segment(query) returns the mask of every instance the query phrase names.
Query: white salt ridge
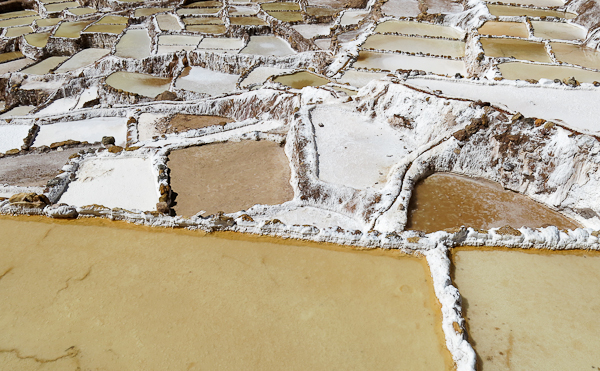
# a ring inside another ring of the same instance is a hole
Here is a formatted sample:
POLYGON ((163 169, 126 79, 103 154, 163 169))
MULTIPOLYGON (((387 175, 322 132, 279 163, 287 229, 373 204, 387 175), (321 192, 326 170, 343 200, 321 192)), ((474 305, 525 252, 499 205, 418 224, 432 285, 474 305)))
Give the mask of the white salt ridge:
POLYGON ((301 207, 294 209, 277 214, 275 214, 273 218, 278 219, 288 225, 313 225, 319 228, 333 228, 340 227, 347 231, 362 230, 364 226, 360 223, 346 216, 333 212, 313 207, 301 207))
POLYGON ((267 56, 284 56, 296 54, 296 53, 286 41, 276 36, 251 36, 245 48, 240 51, 240 54, 251 54, 267 56))
POLYGON ((60 67, 56 69, 55 73, 64 73, 71 72, 89 65, 93 63, 102 58, 110 53, 110 49, 87 48, 79 52, 63 63, 60 67))
POLYGON ((600 99, 600 90, 594 89, 579 88, 575 89, 562 86, 558 87, 531 86, 530 84, 518 85, 514 83, 485 83, 466 80, 458 80, 423 78, 412 78, 406 81, 409 85, 421 88, 426 88, 431 91, 440 90, 447 96, 486 101, 513 112, 520 112, 528 117, 538 117, 563 123, 567 126, 580 131, 595 133, 599 132, 598 118, 600 114, 600 108, 597 103, 600 99))
POLYGON ((228 93, 233 93, 236 89, 236 84, 240 76, 238 75, 223 73, 200 67, 192 67, 188 75, 179 77, 174 84, 177 89, 183 89, 199 93, 203 93, 215 96, 228 93))
POLYGON ((78 101, 78 97, 77 96, 73 97, 69 97, 58 99, 53 102, 49 105, 43 109, 37 112, 36 114, 43 115, 50 115, 63 113, 68 111, 72 109, 76 106, 78 101))
POLYGON ((86 141, 91 143, 100 142, 103 136, 112 136, 116 139, 114 144, 124 146, 126 142, 126 137, 127 129, 126 125, 127 119, 122 117, 100 117, 91 119, 76 121, 68 121, 60 122, 49 125, 41 125, 39 132, 33 145, 38 147, 44 145, 48 146, 53 143, 69 140, 86 141))
POLYGON ((98 158, 85 160, 80 164, 76 180, 70 183, 67 190, 60 198, 60 202, 81 207, 86 205, 97 204, 112 208, 121 208, 132 210, 150 211, 155 209, 160 196, 155 185, 156 179, 149 159, 128 157, 120 158, 98 158))
POLYGON ((24 144, 23 140, 27 137, 29 131, 32 125, 0 125, 0 152, 3 153, 9 150, 14 149, 20 149, 23 144, 24 144))
POLYGON ((74 109, 78 109, 83 108, 83 105, 88 102, 98 98, 99 96, 98 92, 98 88, 97 86, 93 86, 84 90, 79 97, 77 103, 74 109))

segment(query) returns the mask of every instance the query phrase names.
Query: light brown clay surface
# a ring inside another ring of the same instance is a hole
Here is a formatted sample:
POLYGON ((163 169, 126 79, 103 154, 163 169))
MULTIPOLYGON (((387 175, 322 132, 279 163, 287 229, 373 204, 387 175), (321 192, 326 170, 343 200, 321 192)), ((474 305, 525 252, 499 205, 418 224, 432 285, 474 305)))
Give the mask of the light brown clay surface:
POLYGON ((464 312, 467 321, 470 342, 478 353, 479 371, 534 370, 597 370, 600 365, 600 338, 597 333, 600 326, 600 254, 587 252, 569 253, 529 253, 521 251, 477 251, 470 249, 456 251, 453 257, 455 282, 461 294, 464 312))
POLYGON ((553 210, 523 195, 513 192, 504 190, 498 183, 449 174, 439 173, 428 177, 417 184, 410 201, 407 228, 430 232, 462 226, 485 229, 509 225, 514 228, 526 226, 534 228, 550 225, 554 225, 560 228, 577 228, 577 224, 553 210))
POLYGON ((452 370, 452 363, 441 333, 441 316, 425 260, 382 251, 358 252, 331 245, 303 244, 293 241, 246 237, 232 233, 213 236, 197 232, 147 228, 125 223, 94 219, 60 222, 38 217, 0 218, 0 298, 0 370, 24 370, 279 370, 452 370))
POLYGON ((200 115, 176 114, 169 122, 166 129, 166 133, 182 133, 193 129, 197 129, 217 125, 223 126, 228 123, 235 122, 232 119, 220 116, 200 115))
POLYGON ((256 204, 265 204, 270 205, 282 203, 293 199, 293 191, 290 184, 290 168, 283 148, 271 141, 248 141, 213 144, 173 151, 169 156, 169 163, 172 190, 177 193, 175 210, 177 215, 192 216, 203 210, 206 216, 221 211, 228 213, 247 209, 256 204))

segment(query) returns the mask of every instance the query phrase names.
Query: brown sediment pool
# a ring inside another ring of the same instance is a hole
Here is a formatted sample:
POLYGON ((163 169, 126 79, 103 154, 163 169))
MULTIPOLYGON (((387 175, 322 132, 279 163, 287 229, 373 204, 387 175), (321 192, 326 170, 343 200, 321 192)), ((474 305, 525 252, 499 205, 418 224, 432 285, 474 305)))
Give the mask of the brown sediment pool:
POLYGON ((553 17, 571 19, 575 18, 577 15, 573 13, 561 11, 540 9, 505 5, 487 4, 488 9, 493 16, 517 16, 540 17, 553 17))
POLYGON ((540 42, 536 42, 517 39, 489 38, 482 37, 480 40, 486 55, 492 57, 513 57, 516 59, 534 61, 538 62, 551 63, 551 59, 547 53, 544 44, 540 42))
POLYGON ((523 80, 530 79, 539 80, 543 78, 548 79, 557 79, 564 80, 574 76, 578 82, 592 83, 596 81, 600 81, 600 72, 586 70, 579 68, 567 66, 551 65, 544 65, 516 62, 510 62, 508 63, 503 63, 498 65, 499 70, 504 78, 511 80, 523 80))
POLYGON ((225 233, 206 235, 201 232, 150 228, 98 219, 59 221, 36 217, 0 218, 0 230, 3 240, 0 250, 0 345, 0 369, 36 368, 41 359, 51 370, 100 369, 116 370, 273 369, 324 370, 341 369, 384 370, 453 370, 453 365, 441 333, 441 315, 425 260, 388 251, 357 251, 337 246, 225 233))
POLYGON ((14 51, 12 52, 1 53, 0 56, 0 63, 4 63, 5 62, 14 60, 19 59, 24 57, 24 55, 19 51, 14 51))
POLYGON ((30 67, 26 68, 21 71, 26 74, 37 75, 43 75, 48 73, 55 68, 60 64, 69 58, 65 56, 51 56, 35 64, 30 67))
POLYGON ((224 126, 228 123, 234 122, 235 120, 225 117, 210 115, 200 115, 180 114, 176 114, 169 122, 166 128, 166 133, 180 133, 195 129, 218 125, 224 126))
POLYGON ((567 63, 578 65, 589 68, 600 69, 600 52, 592 48, 580 45, 554 42, 550 44, 557 60, 567 63))
POLYGON ((302 71, 294 73, 280 76, 274 78, 273 81, 277 82, 295 89, 301 89, 307 86, 321 86, 326 84, 330 82, 328 79, 306 71, 302 71))
POLYGON ((204 210, 206 216, 221 211, 228 213, 247 209, 256 204, 279 204, 293 199, 293 191, 290 184, 290 168, 283 148, 276 143, 269 141, 242 141, 213 144, 173 151, 169 156, 169 164, 172 190, 178 194, 174 209, 178 215, 191 216, 204 210))
POLYGON ((487 21, 478 29, 478 33, 483 35, 506 36, 511 36, 525 38, 529 38, 529 32, 527 27, 524 22, 505 22, 491 21, 487 21))
POLYGON ((169 87, 172 79, 164 77, 160 77, 139 73, 126 72, 118 71, 120 72, 115 72, 106 78, 106 84, 114 88, 148 97, 154 98, 159 94, 169 89, 169 87))
POLYGON ((277 19, 281 21, 288 22, 298 22, 303 20, 303 16, 301 12, 289 11, 267 11, 268 14, 277 19))
POLYGON ((526 252, 522 250, 492 250, 478 251, 474 248, 461 248, 453 252, 453 279, 461 294, 464 313, 467 322, 470 341, 478 355, 479 370, 488 371, 503 370, 596 370, 600 364, 600 338, 597 333, 600 326, 600 254, 596 252, 526 252))
POLYGON ((25 40, 31 45, 33 46, 42 48, 45 47, 48 41, 50 34, 48 33, 34 33, 25 36, 25 40))
POLYGON ((513 192, 504 190, 498 183, 445 173, 438 173, 430 176, 419 182, 416 186, 410 201, 407 228, 424 231, 428 233, 448 228, 459 227, 463 225, 481 229, 486 229, 508 225, 514 228, 526 226, 534 228, 552 224, 560 228, 577 228, 577 224, 559 213, 523 195, 513 192))
POLYGON ((230 17, 230 23, 233 25, 267 25, 267 23, 263 20, 257 17, 253 16, 237 16, 235 17, 230 17))

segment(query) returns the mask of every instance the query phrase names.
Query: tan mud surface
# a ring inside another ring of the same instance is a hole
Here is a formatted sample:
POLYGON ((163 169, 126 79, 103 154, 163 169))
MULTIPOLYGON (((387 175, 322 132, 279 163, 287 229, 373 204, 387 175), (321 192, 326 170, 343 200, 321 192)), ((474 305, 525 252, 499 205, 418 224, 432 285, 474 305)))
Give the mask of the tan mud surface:
POLYGON ((217 125, 224 125, 228 123, 234 122, 234 120, 229 118, 219 116, 203 115, 176 114, 170 121, 166 129, 166 133, 182 133, 193 129, 197 129, 217 125))
POLYGON ((232 234, 220 234, 221 238, 190 231, 154 230, 125 223, 92 219, 63 222, 36 217, 9 218, 0 216, 0 298, 0 369, 5 370, 228 370, 448 370, 453 367, 440 330, 441 319, 425 260, 382 251, 358 252, 329 245, 308 244, 265 238, 253 238, 232 234))
POLYGON ((293 191, 290 182, 290 168, 283 148, 271 141, 251 141, 247 141, 205 145, 198 147, 192 147, 171 152, 168 164, 170 171, 172 190, 178 194, 174 209, 178 215, 189 216, 194 215, 204 209, 206 215, 213 214, 219 211, 234 212, 247 209, 256 204, 265 204, 270 205, 282 203, 293 199, 293 191))
POLYGON ((78 147, 76 148, 68 148, 61 151, 53 151, 41 154, 34 153, 20 156, 8 156, 0 159, 0 184, 6 184, 20 186, 45 186, 47 181, 59 174, 60 170, 68 161, 70 156, 91 147, 78 147))
POLYGON ((476 251, 472 249, 455 251, 453 261, 455 266, 454 281, 462 295, 470 340, 477 353, 480 371, 533 370, 597 370, 600 366, 600 338, 598 334, 600 327, 600 254, 587 252, 567 253, 529 253, 521 251, 476 251))
POLYGON ((574 228, 579 227, 576 223, 545 206, 532 200, 526 196, 513 192, 504 190, 498 183, 445 173, 432 175, 419 182, 416 186, 410 201, 407 228, 424 231, 428 233, 444 229, 465 226, 476 228, 486 229, 508 225, 515 228, 526 226, 534 228, 550 225, 554 225, 560 228, 574 228))

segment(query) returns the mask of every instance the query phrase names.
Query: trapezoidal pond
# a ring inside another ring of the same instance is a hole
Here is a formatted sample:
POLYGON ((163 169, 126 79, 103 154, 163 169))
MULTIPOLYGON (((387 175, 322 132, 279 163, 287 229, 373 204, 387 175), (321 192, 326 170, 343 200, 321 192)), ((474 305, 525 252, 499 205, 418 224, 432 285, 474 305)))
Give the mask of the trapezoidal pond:
POLYGON ((337 369, 453 370, 453 365, 441 333, 441 315, 425 260, 382 251, 361 253, 331 245, 320 245, 265 238, 253 238, 235 234, 205 235, 201 232, 158 230, 121 223, 92 219, 61 222, 35 217, 15 219, 0 217, 0 230, 4 240, 0 250, 0 348, 0 368, 7 370, 33 369, 41 359, 45 370, 69 371, 79 369, 129 370, 270 369, 326 370, 337 369))

